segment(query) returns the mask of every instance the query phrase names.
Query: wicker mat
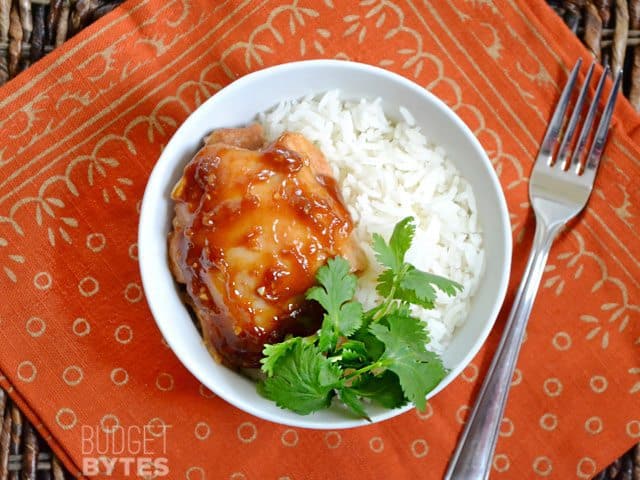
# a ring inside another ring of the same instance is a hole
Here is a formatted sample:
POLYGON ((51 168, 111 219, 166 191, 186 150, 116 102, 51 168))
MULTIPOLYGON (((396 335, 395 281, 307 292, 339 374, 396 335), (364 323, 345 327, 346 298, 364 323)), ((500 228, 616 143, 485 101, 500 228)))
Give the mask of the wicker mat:
MULTIPOLYGON (((0 0, 0 86, 69 38, 120 4, 124 0, 0 0)), ((640 51, 635 52, 640 45, 640 0, 619 1, 603 0, 548 0, 548 2, 600 61, 615 68, 624 67, 625 73, 624 92, 636 109, 640 108, 640 51)), ((4 391, 0 389, 0 479, 52 479, 59 480, 71 477, 53 454, 44 440, 37 435, 34 429, 4 391)), ((639 443, 594 478, 598 480, 640 480, 640 445, 639 443)))

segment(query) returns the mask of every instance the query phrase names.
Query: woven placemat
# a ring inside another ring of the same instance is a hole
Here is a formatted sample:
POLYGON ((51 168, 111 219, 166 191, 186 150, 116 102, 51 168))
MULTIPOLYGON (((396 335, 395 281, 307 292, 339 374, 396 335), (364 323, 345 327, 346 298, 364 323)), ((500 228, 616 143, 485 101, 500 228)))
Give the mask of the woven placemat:
MULTIPOLYGON (((119 4, 124 0, 0 0, 0 86, 119 4)), ((624 92, 637 110, 640 106, 640 49, 640 0, 546 0, 600 61, 613 67, 625 66, 624 92)), ((71 478, 44 440, 37 435, 36 431, 4 391, 0 388, 0 479, 62 479, 71 478)), ((594 478, 598 480, 640 480, 640 445, 639 443, 594 478)))
POLYGON ((10 399, 5 391, 0 388, 0 479, 45 480, 63 480, 73 477, 68 473, 43 439, 37 435, 36 431, 19 409, 10 399))
POLYGON ((624 75, 623 91, 625 95, 636 110, 640 110, 640 0, 547 0, 548 4, 561 16, 569 28, 576 34, 599 61, 604 65, 609 65, 614 72, 623 67, 624 75))
POLYGON ((0 0, 0 86, 33 63, 90 24, 123 2, 123 0, 0 0))

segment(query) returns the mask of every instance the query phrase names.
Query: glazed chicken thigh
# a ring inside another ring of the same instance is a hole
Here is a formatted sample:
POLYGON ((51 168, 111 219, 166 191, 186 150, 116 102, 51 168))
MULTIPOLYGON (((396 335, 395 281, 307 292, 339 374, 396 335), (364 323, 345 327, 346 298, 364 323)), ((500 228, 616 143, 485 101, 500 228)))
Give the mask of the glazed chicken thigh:
POLYGON ((352 236, 353 222, 343 202, 336 182, 322 153, 301 134, 285 133, 274 142, 266 146, 261 127, 256 124, 245 128, 217 130, 207 137, 205 145, 186 167, 172 194, 175 205, 173 229, 169 236, 169 260, 175 279, 186 286, 186 300, 197 316, 206 345, 217 359, 232 367, 258 367, 264 345, 281 341, 286 334, 309 335, 319 327, 322 315, 317 305, 304 299, 304 292, 314 284, 316 271, 330 258, 339 255, 346 257, 354 270, 361 270, 364 257, 352 236))

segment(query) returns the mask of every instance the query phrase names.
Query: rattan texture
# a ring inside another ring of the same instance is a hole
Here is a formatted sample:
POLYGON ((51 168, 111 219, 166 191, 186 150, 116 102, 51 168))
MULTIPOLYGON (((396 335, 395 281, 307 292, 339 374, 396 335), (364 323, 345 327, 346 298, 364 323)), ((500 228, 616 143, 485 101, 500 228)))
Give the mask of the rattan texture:
POLYGON ((63 43, 78 32, 120 4, 122 0, 0 0, 0 85, 5 83, 44 55, 63 43))
POLYGON ((62 480, 74 478, 65 471, 61 463, 53 453, 47 444, 38 434, 16 405, 12 402, 5 391, 0 388, 0 479, 5 480, 62 480))
POLYGON ((635 109, 640 111, 640 0, 547 0, 548 4, 561 16, 567 25, 582 41, 600 63, 609 65, 613 73, 623 67, 624 77, 623 92, 635 109))

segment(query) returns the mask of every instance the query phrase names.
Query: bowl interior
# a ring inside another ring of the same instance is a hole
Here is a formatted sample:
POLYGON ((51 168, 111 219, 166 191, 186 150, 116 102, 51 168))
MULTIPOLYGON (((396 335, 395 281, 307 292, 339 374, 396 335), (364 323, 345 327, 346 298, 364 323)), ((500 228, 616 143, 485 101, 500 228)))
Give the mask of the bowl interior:
MULTIPOLYGON (((139 230, 139 257, 144 290, 153 315, 167 342, 188 370, 213 392, 242 410, 271 421, 294 426, 327 429, 351 427, 369 424, 363 420, 355 420, 338 407, 306 416, 283 410, 258 395, 253 382, 216 363, 203 345, 201 338, 178 294, 178 290, 168 267, 166 238, 171 226, 173 207, 169 195, 184 166, 202 145, 202 138, 214 128, 241 126, 253 120, 257 113, 268 109, 283 100, 339 88, 347 98, 381 97, 386 111, 391 117, 400 118, 399 106, 407 107, 428 139, 444 147, 449 156, 472 186, 476 196, 478 213, 484 234, 485 256, 484 277, 472 302, 471 313, 465 324, 455 332, 453 339, 443 356, 444 363, 452 371, 429 396, 435 395, 457 376, 477 352, 489 333, 505 295, 511 259, 511 235, 505 200, 493 169, 482 147, 465 124, 438 99, 417 85, 399 76, 378 68, 350 62, 319 60, 286 64, 260 71, 243 77, 219 92, 198 108, 180 127, 164 150, 150 177, 143 200, 139 230)), ((390 411, 372 406, 369 410, 374 422, 394 416, 412 407, 390 411)))

